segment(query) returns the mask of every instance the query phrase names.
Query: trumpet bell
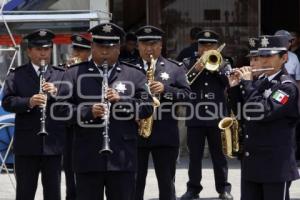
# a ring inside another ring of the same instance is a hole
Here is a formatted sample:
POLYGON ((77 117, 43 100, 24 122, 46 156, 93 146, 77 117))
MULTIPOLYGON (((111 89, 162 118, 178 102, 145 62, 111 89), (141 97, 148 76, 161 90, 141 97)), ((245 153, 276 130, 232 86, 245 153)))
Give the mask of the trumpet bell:
POLYGON ((222 56, 219 51, 214 50, 210 50, 212 51, 208 51, 207 54, 205 62, 205 68, 209 71, 218 71, 222 62, 222 56))

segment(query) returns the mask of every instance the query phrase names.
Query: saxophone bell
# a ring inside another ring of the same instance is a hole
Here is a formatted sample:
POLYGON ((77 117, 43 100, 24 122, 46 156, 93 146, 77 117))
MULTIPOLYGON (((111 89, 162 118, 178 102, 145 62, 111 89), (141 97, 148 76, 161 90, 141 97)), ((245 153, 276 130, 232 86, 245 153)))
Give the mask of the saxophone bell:
POLYGON ((218 125, 218 126, 221 131, 221 137, 223 154, 228 157, 231 158, 232 158, 236 157, 239 152, 240 149, 239 144, 239 124, 237 120, 234 116, 230 117, 226 117, 221 120, 218 125))

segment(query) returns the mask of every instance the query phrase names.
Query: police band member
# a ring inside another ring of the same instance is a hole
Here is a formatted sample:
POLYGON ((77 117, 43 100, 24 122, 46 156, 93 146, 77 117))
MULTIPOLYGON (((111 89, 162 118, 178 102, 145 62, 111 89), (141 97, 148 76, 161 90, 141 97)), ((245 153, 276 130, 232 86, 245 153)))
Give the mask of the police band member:
POLYGON ((51 31, 42 29, 32 32, 23 38, 28 43, 27 54, 30 60, 27 64, 12 69, 5 81, 4 94, 2 102, 2 106, 6 111, 16 113, 15 122, 14 144, 15 162, 15 168, 17 185, 16 196, 16 200, 33 200, 36 192, 39 174, 41 172, 44 199, 51 200, 61 200, 60 186, 61 176, 61 156, 63 149, 64 123, 53 120, 50 114, 50 110, 51 106, 54 101, 54 97, 50 95, 39 93, 41 85, 43 92, 54 95, 57 89, 53 83, 62 79, 64 70, 60 68, 50 65, 50 61, 54 35, 51 31), (49 135, 38 135, 41 125, 41 107, 46 106, 46 130, 49 135), (41 84, 39 78, 41 71, 41 66, 45 67, 46 71, 44 75, 45 82, 41 84), (45 62, 46 66, 42 63, 45 62))
MULTIPOLYGON (((153 113, 152 100, 146 88, 146 79, 144 74, 136 66, 118 62, 118 58, 120 50, 120 41, 124 34, 123 29, 112 23, 101 23, 88 31, 92 33, 92 60, 74 65, 66 72, 63 80, 70 83, 62 86, 58 95, 72 105, 72 109, 67 110, 70 114, 74 113, 70 120, 75 125, 73 159, 74 169, 76 176, 76 180, 77 200, 94 200, 103 199, 104 187, 106 192, 106 199, 111 200, 128 200, 132 199, 134 190, 137 159, 137 142, 138 126, 135 117, 144 118, 148 117, 153 113), (109 145, 113 153, 98 153, 103 147, 103 131, 108 127, 109 145), (108 86, 106 95, 101 93, 107 89, 105 89, 103 83, 103 67, 106 62, 109 66, 108 75, 108 86), (101 102, 101 94, 105 100, 110 102, 109 126, 102 125, 108 112, 108 107, 101 102), (69 92, 68 85, 73 86, 69 92)), ((66 111, 63 107, 60 107, 62 114, 66 111)))
POLYGON ((128 32, 126 35, 124 44, 121 48, 120 54, 119 56, 119 60, 127 62, 133 62, 139 58, 139 53, 137 49, 137 38, 135 34, 136 33, 128 32))
MULTIPOLYGON (((275 69, 266 71, 265 75, 253 80, 250 67, 243 67, 235 72, 239 75, 232 78, 238 77, 239 86, 243 89, 242 94, 243 104, 253 110, 246 113, 244 127, 244 155, 242 161, 242 167, 241 200, 251 200, 255 199, 260 200, 289 200, 289 187, 292 181, 299 178, 294 155, 295 152, 294 147, 295 127, 299 117, 298 92, 297 85, 291 77, 289 77, 283 67, 288 58, 286 46, 287 40, 286 36, 263 36, 259 37, 260 48, 258 49, 259 61, 262 68, 271 67, 275 69)), ((231 87, 236 86, 231 83, 231 87)))
MULTIPOLYGON (((228 174, 228 168, 226 159, 222 151, 220 132, 218 124, 222 116, 227 115, 226 102, 224 93, 225 89, 228 85, 228 81, 225 75, 220 75, 220 73, 216 71, 210 71, 206 69, 203 69, 203 65, 197 65, 196 70, 199 71, 203 70, 196 80, 191 85, 191 90, 196 93, 196 97, 192 101, 194 112, 188 107, 187 112, 187 116, 192 116, 192 118, 186 121, 187 131, 187 140, 190 160, 188 172, 189 180, 187 183, 187 189, 186 193, 182 195, 181 200, 190 200, 199 197, 199 193, 203 189, 200 183, 202 176, 202 161, 205 144, 205 139, 207 138, 209 148, 213 164, 215 176, 215 185, 216 189, 219 194, 219 198, 224 199, 233 199, 230 193, 231 189, 231 184, 227 182, 228 174)), ((218 49, 219 35, 213 31, 205 30, 198 34, 198 50, 199 56, 202 56, 205 51, 218 49)), ((197 59, 185 60, 188 69, 192 67, 197 59)), ((222 63, 223 70, 230 67, 227 63, 222 63)))
POLYGON ((91 53, 91 43, 90 39, 85 36, 77 34, 71 36, 72 46, 72 51, 70 59, 67 62, 67 67, 69 67, 74 64, 80 63, 81 62, 85 62, 89 60, 91 53))
MULTIPOLYGON (((75 175, 72 166, 72 156, 73 136, 74 128, 72 125, 68 124, 67 126, 66 124, 66 137, 64 149, 63 160, 63 166, 65 174, 66 190, 66 200, 75 200, 76 198, 76 192, 75 175)), ((68 68, 75 64, 77 64, 81 62, 86 62, 88 61, 91 54, 91 40, 86 37, 82 35, 76 34, 71 36, 72 46, 72 50, 71 59, 67 62, 66 67, 68 68)))
POLYGON ((147 25, 140 28, 136 32, 137 37, 138 39, 138 48, 141 58, 138 63, 142 67, 145 74, 152 65, 154 68, 154 81, 150 81, 149 85, 151 93, 156 96, 160 101, 160 105, 155 112, 161 114, 155 115, 151 135, 147 138, 140 136, 138 142, 138 168, 135 200, 143 200, 148 166, 149 155, 152 155, 155 171, 158 180, 159 194, 159 199, 170 200, 175 200, 175 182, 176 160, 178 156, 179 142, 179 134, 176 117, 172 113, 172 104, 189 98, 190 88, 185 77, 185 69, 182 63, 164 58, 161 55, 163 31, 156 27, 147 25), (152 62, 150 55, 153 56, 152 62))
MULTIPOLYGON (((230 108, 237 117, 239 121, 240 125, 243 124, 244 119, 242 118, 241 111, 240 107, 243 102, 242 98, 242 94, 243 88, 241 88, 239 84, 238 73, 234 73, 234 71, 230 74, 228 81, 229 79, 229 84, 230 86, 227 91, 228 93, 228 103, 230 108)), ((249 58, 249 62, 251 69, 259 70, 262 69, 258 55, 259 39, 258 37, 252 37, 248 39, 248 44, 249 52, 247 56, 249 58)), ((257 79, 260 75, 264 73, 264 71, 260 71, 256 72, 252 72, 254 80, 255 79, 257 79)), ((241 147, 243 142, 243 135, 240 135, 240 154, 243 151, 241 147)), ((240 126, 241 130, 243 130, 243 126, 244 125, 240 126)), ((232 69, 235 70, 237 69, 232 69)))

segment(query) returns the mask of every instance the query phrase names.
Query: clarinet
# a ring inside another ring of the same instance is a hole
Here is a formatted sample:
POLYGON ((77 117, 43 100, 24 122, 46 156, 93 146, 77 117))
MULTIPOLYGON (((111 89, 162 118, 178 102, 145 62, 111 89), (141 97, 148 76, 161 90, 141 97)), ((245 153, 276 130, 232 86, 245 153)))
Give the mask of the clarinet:
POLYGON ((102 134, 103 138, 102 148, 99 152, 100 154, 103 153, 107 153, 112 154, 113 152, 111 149, 109 144, 110 140, 108 132, 109 128, 110 109, 110 103, 107 99, 108 85, 108 65, 107 60, 104 60, 103 64, 102 65, 103 75, 102 86, 102 90, 101 103, 105 104, 105 106, 107 110, 103 118, 104 120, 104 129, 102 134))
MULTIPOLYGON (((36 134, 42 136, 47 136, 48 134, 48 133, 46 129, 46 107, 47 101, 45 104, 40 106, 41 115, 40 122, 40 131, 36 134)), ((45 82, 45 78, 46 62, 45 60, 41 60, 40 67, 40 71, 39 80, 40 84, 39 85, 39 93, 44 95, 48 95, 43 91, 42 87, 45 82)))

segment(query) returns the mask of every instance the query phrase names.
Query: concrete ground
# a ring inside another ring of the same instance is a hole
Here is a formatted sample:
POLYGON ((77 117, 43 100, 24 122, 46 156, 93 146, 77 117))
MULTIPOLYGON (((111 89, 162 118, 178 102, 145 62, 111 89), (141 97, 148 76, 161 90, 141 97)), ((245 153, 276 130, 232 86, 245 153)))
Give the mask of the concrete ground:
MULTIPOLYGON (((211 161, 210 159, 204 159, 203 164, 203 179, 202 184, 204 188, 200 195, 202 200, 210 200, 217 199, 218 194, 216 193, 214 185, 214 179, 211 161)), ((186 190, 187 174, 188 162, 188 158, 185 156, 180 159, 180 161, 177 166, 176 179, 176 188, 177 196, 180 197, 186 190)), ((232 185, 232 194, 235 200, 238 200, 240 197, 240 169, 239 162, 235 160, 229 160, 229 181, 232 185)), ((145 194, 145 200, 158 200, 158 190, 157 183, 154 170, 153 170, 152 163, 149 167, 149 170, 147 180, 147 184, 145 194)), ((14 200, 15 191, 7 175, 5 174, 0 174, 0 200, 14 200)), ((300 180, 293 183, 290 189, 290 193, 291 199, 296 200, 300 200, 300 180)), ((42 188, 40 182, 39 184, 35 200, 42 200, 42 188)), ((61 186, 62 190, 62 199, 64 199, 65 193, 65 185, 64 176, 62 176, 62 182, 61 186)))

